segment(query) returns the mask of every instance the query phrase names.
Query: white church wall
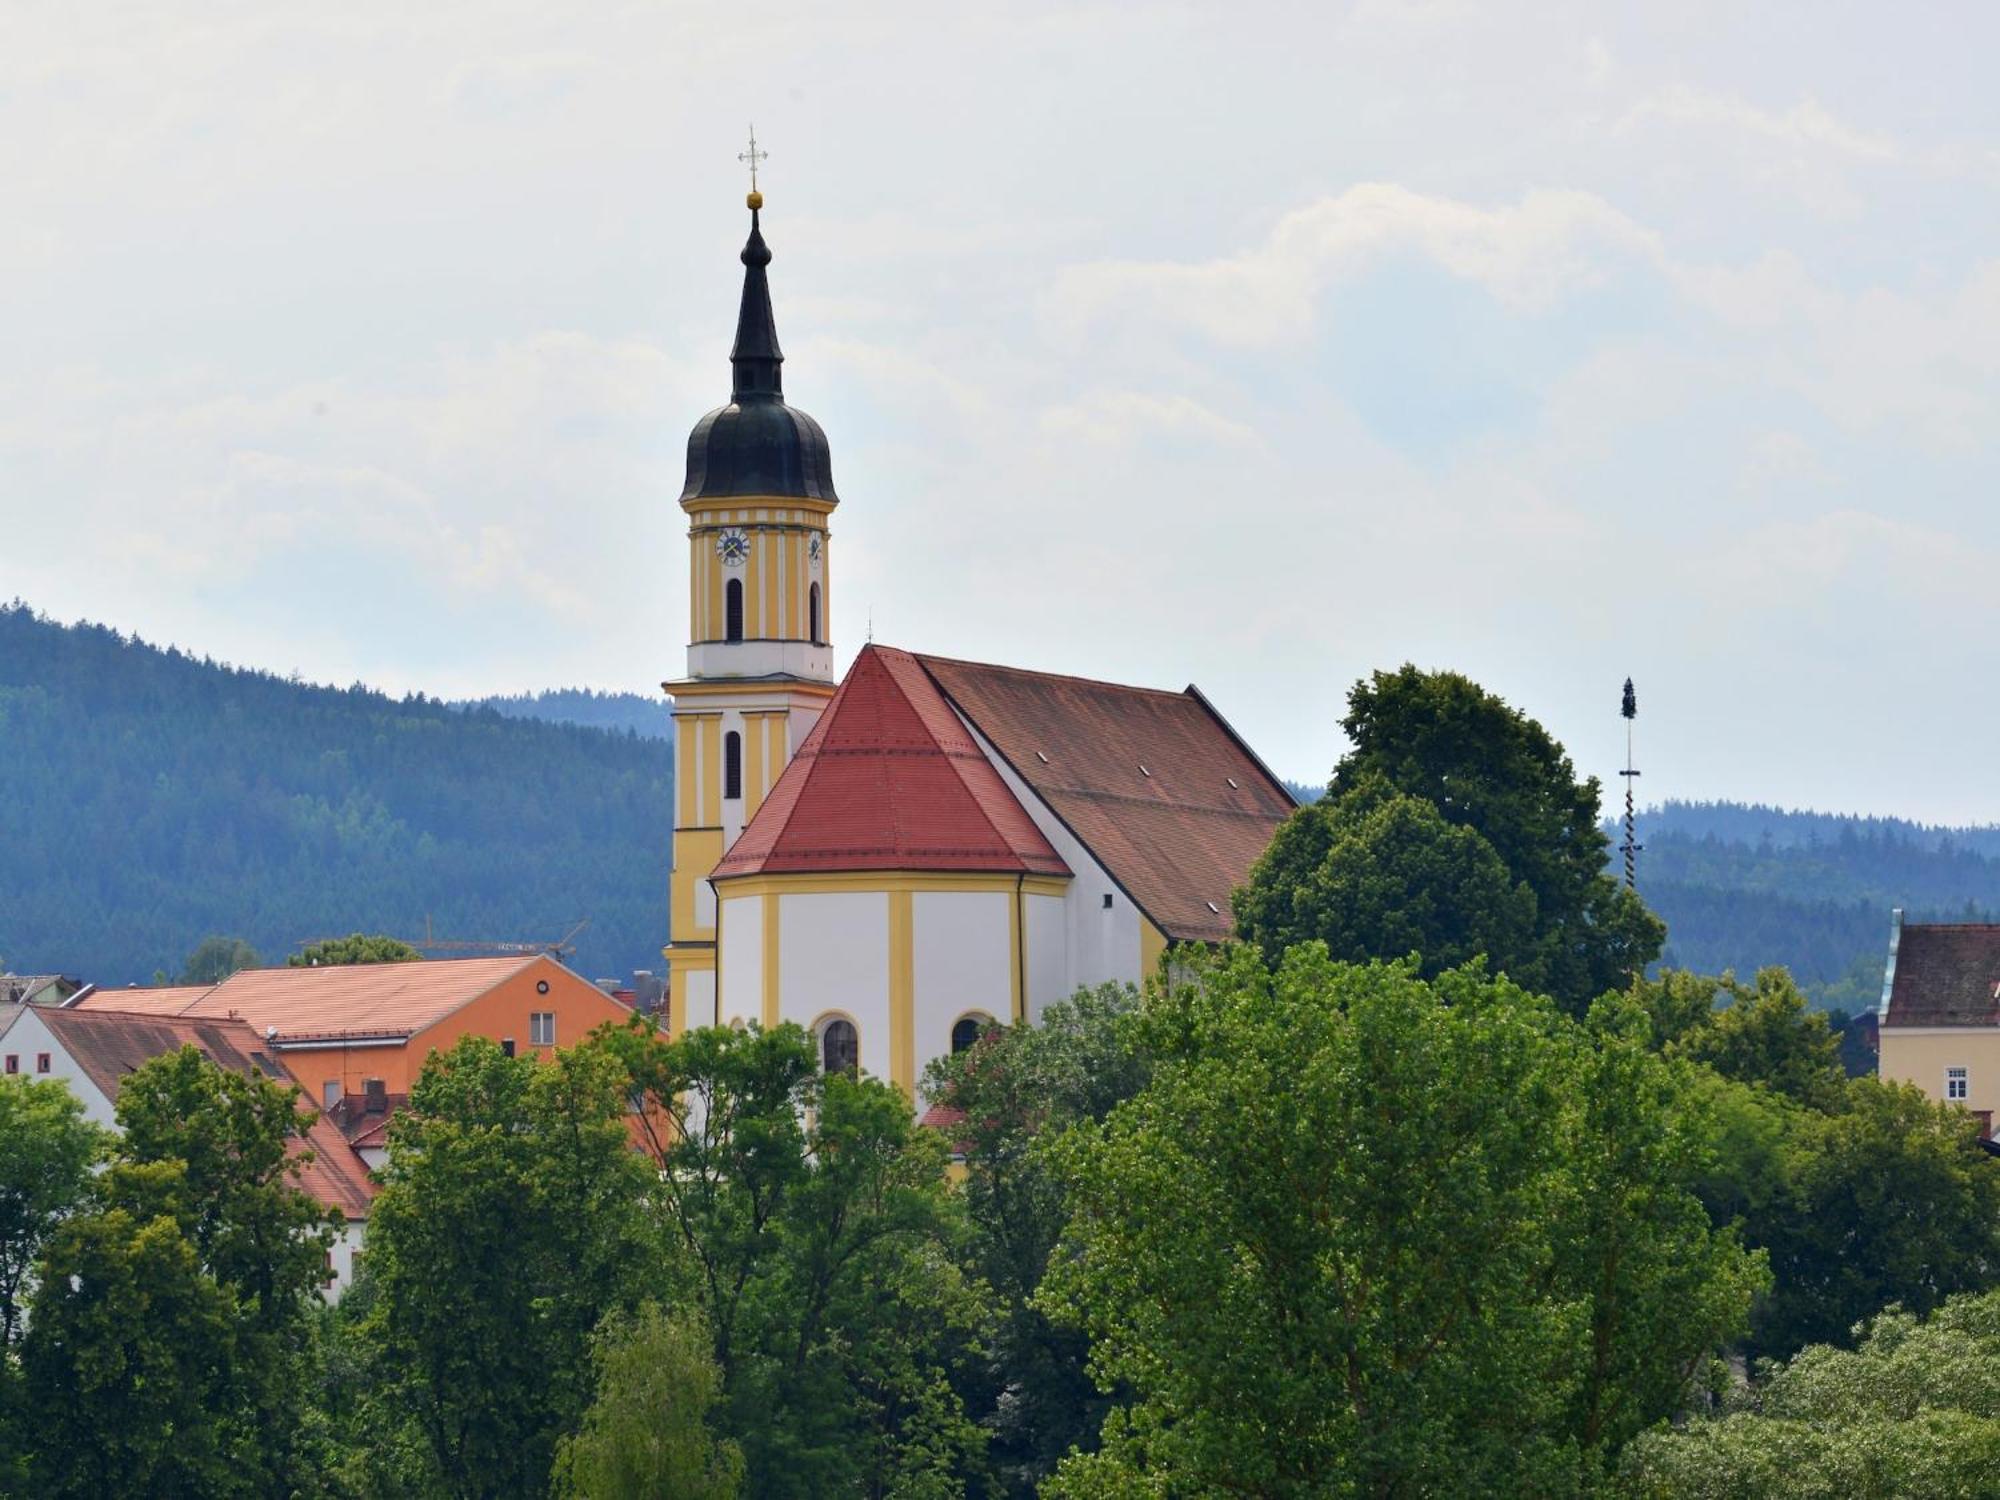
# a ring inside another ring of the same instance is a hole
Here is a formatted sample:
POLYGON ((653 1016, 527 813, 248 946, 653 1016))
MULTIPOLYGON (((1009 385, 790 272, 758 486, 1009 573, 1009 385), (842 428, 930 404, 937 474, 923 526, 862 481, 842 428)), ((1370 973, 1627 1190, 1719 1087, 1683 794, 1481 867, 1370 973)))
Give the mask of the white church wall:
POLYGON ((1074 874, 1062 903, 1065 909, 1066 967, 1056 999, 1064 998, 1079 988, 1110 981, 1135 982, 1141 977, 1140 914, 1102 866, 1044 802, 1006 763, 987 739, 961 714, 959 718, 1006 785, 1074 874))
MULTIPOLYGON (((780 1016, 808 1028, 831 1011, 844 1014, 855 1023, 859 1036, 861 1068, 873 1077, 890 1080, 888 895, 880 891, 785 894, 779 900, 780 1016)), ((724 957, 725 983, 734 994, 736 979, 730 972, 731 958, 724 957)))
POLYGON ((1068 903, 1063 897, 1032 895, 1026 897, 1025 920, 1028 1016, 1037 1021, 1048 1006, 1067 997, 1075 988, 1070 982, 1069 928, 1068 903))
MULTIPOLYGON (((763 937, 763 898, 757 895, 722 901, 718 957, 721 977, 720 1014, 723 1024, 761 1019, 764 944, 763 937)), ((695 1007, 691 991, 689 1025, 705 1024, 695 1007)))
POLYGON ((960 1017, 972 1011, 1005 1023, 1012 1017, 1012 935, 1010 931, 1013 897, 1011 891, 919 892, 913 897, 913 1040, 917 1081, 930 1061, 950 1052, 950 1031, 960 1017))
POLYGON ((691 1028, 715 1023, 726 1018, 721 1016, 717 1006, 717 977, 714 970, 689 969, 685 979, 685 1004, 686 1024, 691 1028))

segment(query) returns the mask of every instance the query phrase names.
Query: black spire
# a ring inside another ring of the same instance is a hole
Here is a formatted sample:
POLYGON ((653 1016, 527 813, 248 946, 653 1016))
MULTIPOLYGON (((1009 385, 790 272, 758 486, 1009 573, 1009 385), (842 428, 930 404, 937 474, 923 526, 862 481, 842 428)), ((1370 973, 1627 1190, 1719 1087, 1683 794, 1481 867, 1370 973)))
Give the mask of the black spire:
POLYGON ((749 202, 753 224, 740 256, 745 271, 735 341, 731 351, 732 391, 729 404, 705 415, 690 434, 687 453, 687 477, 681 501, 721 497, 800 497, 838 503, 831 475, 830 453, 824 432, 808 414, 784 402, 781 373, 783 357, 777 338, 767 274, 772 255, 762 235, 759 217, 763 197, 753 189, 749 202))
POLYGON ((753 206, 750 235, 739 257, 745 268, 736 339, 731 352, 733 372, 732 396, 736 399, 782 398, 782 354, 776 333, 766 269, 773 257, 761 233, 758 208, 753 206))

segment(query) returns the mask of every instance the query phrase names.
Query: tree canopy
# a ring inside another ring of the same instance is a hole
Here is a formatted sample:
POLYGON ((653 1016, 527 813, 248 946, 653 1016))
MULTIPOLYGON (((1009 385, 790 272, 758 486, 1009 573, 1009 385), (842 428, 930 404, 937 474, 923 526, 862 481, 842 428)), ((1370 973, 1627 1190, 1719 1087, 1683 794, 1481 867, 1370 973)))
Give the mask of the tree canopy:
POLYGON ((1727 1231, 1712 1231, 1691 1188, 1703 1158, 1683 1075, 1611 1019, 1587 1033, 1515 985, 1456 970, 1427 983, 1406 965, 1342 966, 1313 944, 1293 950, 1276 971, 1244 952, 1221 958, 1155 1001, 1147 1016, 1156 1056, 1151 1080, 1100 1124, 1079 1124, 1058 1150, 1075 1208, 1039 1298, 1052 1315, 1088 1330, 1099 1383, 1130 1387, 1134 1400, 1105 1419, 1102 1450, 1066 1461, 1049 1492, 1076 1496, 1174 1490, 1276 1494, 1566 1491, 1584 1487, 1629 1434, 1680 1409, 1715 1350, 1741 1331, 1763 1268, 1727 1231))
POLYGON ((288 958, 288 966, 297 967, 410 962, 423 959, 423 953, 401 939, 379 934, 370 935, 357 932, 346 937, 329 939, 310 944, 288 958))
POLYGON ((1636 897, 1604 873, 1608 842, 1599 825, 1599 783, 1577 779, 1568 755, 1539 724, 1461 675, 1406 667, 1355 684, 1343 725, 1352 746, 1336 767, 1326 797, 1294 814, 1234 900, 1241 934, 1275 961, 1285 948, 1310 938, 1324 941, 1334 956, 1355 961, 1420 956, 1424 972, 1436 975, 1476 954, 1529 989, 1553 996, 1575 1016, 1600 995, 1625 985, 1659 954, 1665 930, 1636 897))

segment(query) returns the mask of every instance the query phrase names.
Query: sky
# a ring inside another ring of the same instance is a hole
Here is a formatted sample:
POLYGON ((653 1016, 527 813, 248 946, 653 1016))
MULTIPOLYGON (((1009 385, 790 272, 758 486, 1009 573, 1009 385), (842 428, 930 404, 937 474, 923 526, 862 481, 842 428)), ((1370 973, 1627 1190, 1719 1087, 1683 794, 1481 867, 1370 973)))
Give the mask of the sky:
POLYGON ((683 664, 687 543, 678 498, 688 427, 726 396, 747 182, 736 156, 756 123, 787 395, 827 428, 838 489, 832 629, 842 664, 864 642, 1206 693, 1281 775, 1324 781, 1351 683, 1404 662, 1463 671, 1542 721, 1617 796, 1622 679, 1636 678, 1644 797, 1744 799, 1953 822, 1999 821, 2000 643, 2000 92, 1990 85, 2000 14, 1988 5, 1594 4, 610 4, 72 5, 10 0, 0 30, 0 595, 247 666, 449 697, 574 685, 653 692, 683 664))

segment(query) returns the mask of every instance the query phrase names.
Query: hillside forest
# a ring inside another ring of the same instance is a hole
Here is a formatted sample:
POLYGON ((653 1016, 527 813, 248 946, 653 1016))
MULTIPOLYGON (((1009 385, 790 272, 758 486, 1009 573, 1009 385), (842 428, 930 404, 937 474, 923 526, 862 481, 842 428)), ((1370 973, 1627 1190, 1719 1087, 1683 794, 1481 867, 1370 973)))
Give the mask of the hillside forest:
MULTIPOLYGON (((591 978, 660 967, 672 804, 671 721, 659 697, 573 688, 457 702, 314 685, 153 646, 100 625, 59 626, 19 603, 0 609, 0 836, 11 870, 35 873, 0 884, 0 965, 24 972, 65 972, 116 986, 178 975, 204 939, 224 937, 277 964, 311 941, 358 930, 463 941, 551 941, 587 917, 570 963, 591 978)), ((1989 916, 2000 906, 2000 829, 1958 829, 1742 804, 1670 801, 1641 815, 1641 894, 1669 928, 1663 963, 1707 973, 1785 965, 1814 1004, 1855 1013, 1878 1000, 1891 908, 1938 921, 1989 916)), ((1319 789, 1294 782, 1303 801, 1319 789)))

